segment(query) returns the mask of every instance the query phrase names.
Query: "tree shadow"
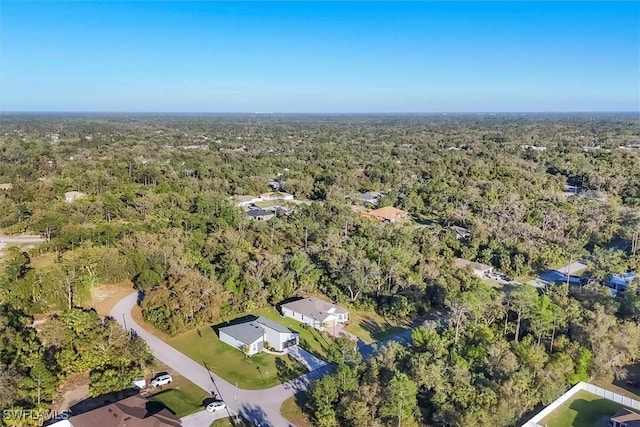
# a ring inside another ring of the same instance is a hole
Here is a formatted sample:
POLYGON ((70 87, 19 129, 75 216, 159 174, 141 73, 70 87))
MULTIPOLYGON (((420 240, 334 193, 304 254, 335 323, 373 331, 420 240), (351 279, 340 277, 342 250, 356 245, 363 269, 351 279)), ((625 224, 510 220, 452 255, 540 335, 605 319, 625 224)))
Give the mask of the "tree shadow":
POLYGON ((272 425, 268 420, 267 416, 263 409, 257 405, 245 404, 240 408, 238 412, 241 417, 257 427, 267 427, 272 425))

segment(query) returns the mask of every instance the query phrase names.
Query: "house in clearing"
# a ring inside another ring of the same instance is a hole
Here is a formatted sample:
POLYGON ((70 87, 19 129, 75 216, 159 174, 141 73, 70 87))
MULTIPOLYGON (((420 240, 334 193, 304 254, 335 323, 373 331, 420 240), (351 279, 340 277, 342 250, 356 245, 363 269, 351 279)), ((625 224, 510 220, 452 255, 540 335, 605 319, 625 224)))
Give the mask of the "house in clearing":
POLYGON ((292 318, 320 330, 339 324, 347 323, 349 316, 349 310, 329 302, 313 297, 306 298, 294 301, 281 305, 280 309, 283 316, 292 318))
POLYGON ((632 410, 623 407, 618 410, 610 419, 611 427, 640 427, 640 414, 632 410))
POLYGON ((361 213, 364 217, 376 219, 381 222, 395 222, 400 221, 408 217, 408 213, 404 211, 391 206, 381 208, 361 213))
POLYGON ((299 340, 298 334, 279 324, 261 316, 256 319, 220 328, 219 331, 219 339, 224 342, 241 351, 246 351, 247 355, 252 355, 262 351, 266 344, 278 351, 283 351, 287 348, 298 344, 299 340))
POLYGON ((263 221, 269 220, 275 216, 275 213, 272 211, 268 211, 263 209, 257 208, 258 209, 254 208, 247 211, 247 215, 248 219, 252 220, 263 221))
POLYGON ((460 269, 465 269, 471 266, 473 273, 479 277, 483 278, 489 274, 493 271, 493 267, 485 264, 480 263, 459 258, 455 258, 454 261, 455 266, 460 269))
POLYGON ((65 192, 65 200, 67 203, 71 203, 77 199, 80 198, 85 197, 85 194, 81 192, 77 191, 73 191, 69 192, 65 192))
POLYGON ((4 183, 0 184, 0 190, 3 190, 7 191, 12 189, 12 184, 10 183, 4 183))
POLYGON ((356 198, 360 201, 364 203, 372 204, 373 205, 377 205, 380 199, 383 195, 381 192, 369 191, 364 193, 359 194, 356 198))

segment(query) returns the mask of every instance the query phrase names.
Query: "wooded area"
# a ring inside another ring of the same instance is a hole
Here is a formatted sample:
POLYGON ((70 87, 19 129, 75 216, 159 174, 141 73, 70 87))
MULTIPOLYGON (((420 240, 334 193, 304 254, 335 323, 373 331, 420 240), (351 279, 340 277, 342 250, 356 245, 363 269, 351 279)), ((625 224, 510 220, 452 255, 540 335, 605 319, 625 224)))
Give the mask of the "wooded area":
POLYGON ((128 282, 143 292, 143 318, 169 334, 230 319, 236 315, 296 296, 319 294, 350 307, 377 311, 388 318, 412 320, 443 308, 449 315, 414 330, 411 347, 390 344, 369 360, 343 357, 336 374, 320 380, 313 389, 312 412, 319 426, 436 425, 512 425, 536 405, 549 403, 576 381, 624 375, 623 368, 640 356, 640 295, 637 279, 614 299, 603 284, 609 275, 640 270, 640 149, 630 147, 640 141, 640 122, 635 115, 313 116, 5 116, 0 124, 0 183, 12 184, 0 192, 0 226, 5 234, 38 233, 47 241, 27 253, 8 248, 0 281, 2 340, 0 346, 0 407, 42 407, 52 400, 60 383, 75 373, 90 373, 92 394, 124 388, 151 357, 144 343, 94 312, 81 309, 94 285, 128 282), (454 256, 489 264, 523 281, 579 258, 587 260, 589 281, 583 286, 550 285, 540 290, 525 284, 496 287, 451 263, 454 256), (279 215, 267 221, 251 221, 229 196, 270 192, 269 180, 275 180, 302 202, 288 215, 279 215), (360 215, 353 196, 365 191, 383 192, 379 206, 395 206, 408 212, 411 219, 386 225, 360 215), (37 331, 29 326, 35 314, 48 315, 37 331), (459 239, 451 225, 467 228, 471 236, 459 239), (80 191, 86 196, 67 202, 64 193, 80 191), (580 189, 568 195, 567 185, 580 189))

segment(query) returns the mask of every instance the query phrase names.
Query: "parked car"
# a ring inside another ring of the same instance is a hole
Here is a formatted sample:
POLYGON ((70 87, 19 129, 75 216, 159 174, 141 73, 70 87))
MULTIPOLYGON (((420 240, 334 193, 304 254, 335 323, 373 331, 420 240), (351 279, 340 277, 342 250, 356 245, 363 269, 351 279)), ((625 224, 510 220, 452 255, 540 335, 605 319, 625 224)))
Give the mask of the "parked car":
POLYGON ((225 402, 220 400, 219 401, 215 401, 210 403, 206 406, 206 410, 210 412, 216 412, 216 411, 225 409, 227 406, 225 402))
POLYGON ((156 375, 151 381, 151 385, 155 387, 157 387, 168 384, 172 382, 172 378, 169 374, 165 372, 161 372, 156 375))
POLYGON ((509 275, 505 274, 502 274, 500 277, 502 280, 511 282, 512 280, 513 282, 513 277, 509 275))

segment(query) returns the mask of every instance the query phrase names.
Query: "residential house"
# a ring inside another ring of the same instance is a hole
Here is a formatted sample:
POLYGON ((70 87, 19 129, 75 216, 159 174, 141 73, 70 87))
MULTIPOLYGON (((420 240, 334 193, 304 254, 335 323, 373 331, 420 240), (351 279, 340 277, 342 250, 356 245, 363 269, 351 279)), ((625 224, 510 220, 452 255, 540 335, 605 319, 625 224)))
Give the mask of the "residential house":
POLYGON ((625 290, 629 283, 630 283, 636 278, 636 274, 632 272, 628 272, 620 275, 611 275, 606 279, 605 284, 609 287, 617 291, 625 290))
POLYGON ((76 199, 81 198, 87 196, 83 193, 78 191, 73 191, 69 192, 65 192, 65 200, 67 203, 71 203, 75 201, 76 199))
POLYGON ((292 318, 320 330, 339 324, 347 323, 349 316, 349 310, 329 302, 314 297, 310 297, 283 304, 280 308, 283 316, 292 318))
POLYGON ((274 192, 270 193, 265 193, 260 195, 260 199, 263 201, 282 200, 293 200, 294 198, 295 197, 291 194, 282 192, 274 192))
POLYGON ((630 409, 622 407, 610 418, 610 423, 611 427, 640 427, 640 414, 630 409))
POLYGON ((454 261, 455 266, 460 269, 465 269, 470 266, 472 270, 473 274, 477 275, 477 276, 482 278, 487 276, 492 273, 494 267, 484 264, 480 263, 459 258, 455 258, 454 261))
POLYGON ((180 427, 182 424, 181 420, 165 408, 157 411, 158 405, 149 405, 147 399, 138 394, 121 400, 78 415, 72 415, 68 420, 64 420, 52 425, 59 427, 146 427, 159 427, 163 426, 174 427, 180 427))
POLYGON ((299 341, 298 334, 279 324, 263 317, 257 319, 220 328, 219 331, 219 339, 237 349, 244 352, 248 355, 252 355, 262 351, 266 343, 271 347, 278 351, 282 351, 291 346, 297 345, 299 341))
POLYGON ((407 218, 408 214, 407 212, 396 208, 391 206, 387 206, 379 209, 373 210, 367 212, 363 212, 362 215, 365 217, 376 219, 381 222, 397 222, 407 218))
POLYGON ((463 227, 458 226, 453 226, 448 227, 448 228, 456 233, 456 236, 458 240, 462 240, 467 239, 469 238, 471 234, 470 230, 463 227))
POLYGON ((280 191, 284 189, 284 185, 280 181, 275 179, 270 179, 272 180, 269 180, 268 184, 274 192, 275 191, 280 191))
POLYGON ((2 190, 7 191, 12 189, 12 184, 10 183, 4 183, 0 184, 0 190, 2 190))
POLYGON ((272 211, 268 211, 263 209, 257 208, 252 208, 254 209, 250 209, 247 213, 247 216, 250 220, 265 221, 270 219, 274 217, 275 213, 272 211))
POLYGON ((362 193, 357 196, 357 200, 361 201, 362 202, 374 205, 377 205, 380 199, 383 195, 381 192, 369 191, 368 192, 362 193))

